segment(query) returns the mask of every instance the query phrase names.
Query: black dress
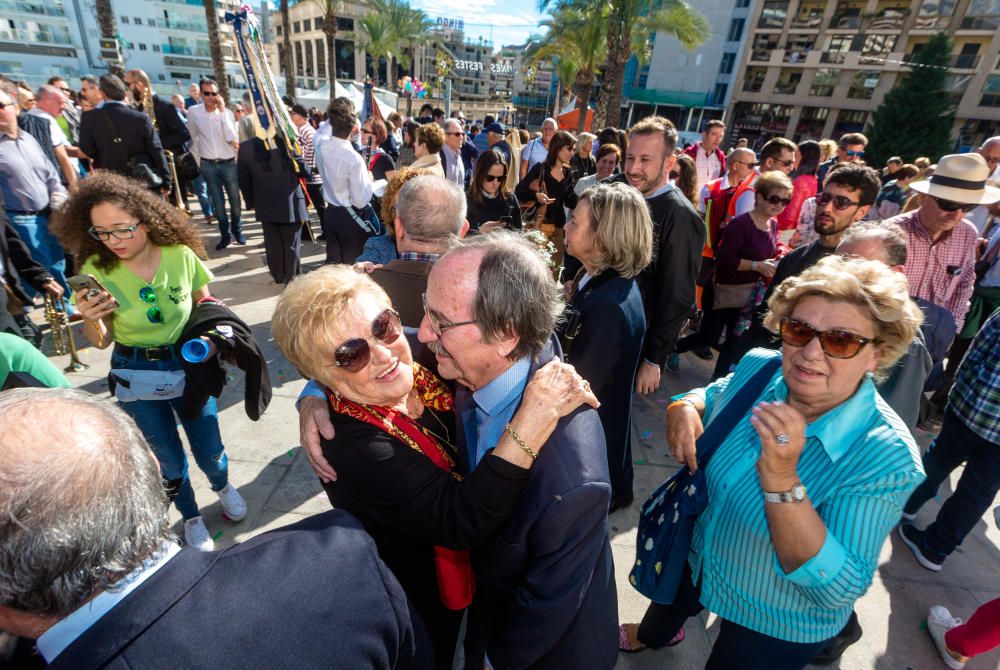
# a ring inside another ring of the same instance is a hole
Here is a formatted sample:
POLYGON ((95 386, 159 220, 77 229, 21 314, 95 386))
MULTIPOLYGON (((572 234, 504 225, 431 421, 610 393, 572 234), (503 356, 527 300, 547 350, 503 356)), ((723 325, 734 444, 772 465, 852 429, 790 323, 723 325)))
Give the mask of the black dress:
MULTIPOLYGON (((433 546, 438 545, 456 549, 475 548, 489 541, 508 519, 530 472, 491 454, 462 482, 437 467, 428 457, 368 423, 330 411, 336 434, 335 441, 322 440, 323 454, 338 474, 338 480, 323 485, 332 505, 356 516, 375 541, 380 557, 394 573, 423 620, 433 643, 437 667, 450 670, 463 612, 446 609, 441 602, 436 579, 433 546)), ((455 428, 453 413, 436 413, 428 409, 419 420, 428 430, 452 443, 455 428)))
POLYGON ((512 195, 505 198, 499 195, 494 198, 480 197, 481 202, 477 203, 474 198, 467 194, 467 219, 470 225, 470 231, 478 231, 482 224, 489 221, 500 221, 504 217, 511 217, 511 220, 505 227, 511 230, 521 230, 522 226, 520 211, 516 200, 512 195))
POLYGON ((545 221, 553 224, 558 228, 563 228, 565 221, 565 211, 564 206, 572 209, 576 207, 577 197, 573 190, 575 184, 569 168, 563 168, 564 178, 560 181, 553 177, 551 170, 541 163, 531 168, 520 182, 516 185, 515 194, 519 202, 525 206, 536 201, 536 192, 530 188, 530 184, 538 179, 543 168, 545 172, 545 193, 556 201, 546 207, 545 221))

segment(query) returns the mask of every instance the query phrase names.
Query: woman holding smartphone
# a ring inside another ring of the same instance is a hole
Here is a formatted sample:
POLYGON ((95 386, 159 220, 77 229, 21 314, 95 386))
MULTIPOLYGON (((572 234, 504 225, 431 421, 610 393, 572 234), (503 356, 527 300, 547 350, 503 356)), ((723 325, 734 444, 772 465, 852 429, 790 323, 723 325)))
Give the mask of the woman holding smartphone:
POLYGON ((69 201, 57 233, 66 248, 72 250, 81 268, 82 281, 96 280, 99 290, 76 293, 77 306, 85 321, 83 334, 95 346, 102 349, 113 344, 111 383, 122 408, 135 420, 157 457, 169 496, 184 518, 185 539, 188 545, 209 552, 214 545, 197 505, 188 474, 187 463, 177 426, 183 425, 195 460, 217 493, 226 517, 237 522, 246 516, 246 504, 235 487, 228 483, 228 464, 219 429, 215 399, 210 397, 198 416, 192 420, 180 419, 181 393, 170 394, 171 383, 177 388, 183 373, 177 342, 196 301, 210 297, 208 282, 214 277, 198 258, 205 255, 200 237, 181 212, 148 192, 140 183, 100 170, 83 182, 69 201))

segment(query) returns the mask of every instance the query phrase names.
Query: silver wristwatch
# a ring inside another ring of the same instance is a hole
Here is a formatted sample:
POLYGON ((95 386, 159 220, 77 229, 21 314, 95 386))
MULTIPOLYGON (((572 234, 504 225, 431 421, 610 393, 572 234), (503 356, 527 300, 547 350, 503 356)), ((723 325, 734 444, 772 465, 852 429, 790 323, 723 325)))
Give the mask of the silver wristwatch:
POLYGON ((770 492, 764 491, 763 494, 765 502, 772 503, 789 503, 800 502, 804 500, 807 492, 805 486, 800 483, 792 487, 790 490, 781 492, 770 492))

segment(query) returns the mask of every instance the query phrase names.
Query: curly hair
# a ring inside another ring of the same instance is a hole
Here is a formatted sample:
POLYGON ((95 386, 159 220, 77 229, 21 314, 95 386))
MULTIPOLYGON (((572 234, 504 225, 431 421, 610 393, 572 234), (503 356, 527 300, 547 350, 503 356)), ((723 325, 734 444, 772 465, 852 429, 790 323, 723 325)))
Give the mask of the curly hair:
POLYGON ((186 245, 201 259, 208 258, 201 237, 182 212, 167 201, 154 195, 139 182, 105 170, 98 170, 80 182, 78 190, 70 198, 56 219, 53 230, 65 248, 72 253, 78 265, 82 265, 88 258, 96 256, 95 266, 103 270, 111 270, 120 260, 104 243, 92 238, 88 232, 92 224, 91 211, 97 205, 111 203, 133 216, 145 227, 151 242, 158 246, 186 245))
POLYGON ((396 205, 400 189, 410 180, 417 176, 426 175, 434 176, 434 172, 428 169, 407 167, 401 167, 396 170, 387 185, 381 200, 380 212, 383 224, 386 228, 390 237, 395 238, 394 223, 396 215, 396 205))
POLYGON ((875 377, 879 380, 884 378, 892 366, 905 354, 923 322, 923 315, 920 309, 909 297, 909 288, 904 274, 892 270, 882 262, 833 256, 824 258, 797 276, 786 279, 776 289, 768 301, 769 310, 764 319, 763 326, 776 333, 782 319, 790 316, 801 299, 808 296, 817 296, 833 301, 840 301, 855 305, 869 314, 880 354, 875 377))

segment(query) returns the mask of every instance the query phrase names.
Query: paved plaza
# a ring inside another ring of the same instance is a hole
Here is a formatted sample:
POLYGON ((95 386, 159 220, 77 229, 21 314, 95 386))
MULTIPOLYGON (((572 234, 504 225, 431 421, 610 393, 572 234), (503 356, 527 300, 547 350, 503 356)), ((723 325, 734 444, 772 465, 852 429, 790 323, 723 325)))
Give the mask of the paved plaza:
MULTIPOLYGON (((240 370, 231 370, 227 388, 219 401, 221 428, 230 461, 230 478, 246 499, 249 510, 245 520, 234 524, 222 519, 220 506, 202 473, 192 466, 192 479, 208 527, 220 549, 260 533, 329 509, 329 503, 298 444, 298 421, 293 402, 306 382, 278 351, 271 337, 270 321, 281 287, 273 283, 266 269, 260 224, 245 224, 249 244, 211 253, 208 265, 216 276, 211 293, 225 301, 253 330, 267 360, 274 394, 270 407, 257 423, 248 419, 243 408, 244 381, 240 370)), ((865 636, 847 651, 839 666, 845 670, 932 670, 944 668, 922 623, 931 604, 947 605, 955 616, 967 618, 977 606, 1000 596, 1000 535, 989 514, 974 530, 938 575, 921 568, 895 534, 883 547, 873 585, 856 607, 865 636)), ((637 498, 631 509, 618 511, 609 518, 618 580, 620 621, 639 621, 647 602, 627 584, 627 575, 634 556, 635 526, 639 508, 648 493, 677 469, 665 446, 663 416, 669 395, 705 384, 713 365, 685 355, 679 375, 665 374, 665 386, 656 396, 634 399, 634 452, 637 498)), ((714 616, 703 614, 700 620, 688 621, 685 642, 671 649, 621 655, 617 668, 685 670, 703 667, 718 628, 714 616)), ((102 351, 87 347, 79 355, 90 368, 67 376, 75 386, 106 397, 110 349, 102 351)), ((306 271, 319 267, 324 257, 323 243, 304 243, 302 255, 306 271)), ((971 661, 967 667, 974 670, 1000 669, 1000 648, 971 661)), ((219 233, 199 216, 193 220, 205 236, 206 246, 213 249, 219 233)), ((928 524, 940 505, 936 498, 919 513, 918 526, 928 524)), ((182 535, 179 514, 171 508, 176 533, 182 535)), ((53 357, 61 370, 70 357, 53 357)), ((928 435, 919 435, 923 447, 929 443, 928 435)))

